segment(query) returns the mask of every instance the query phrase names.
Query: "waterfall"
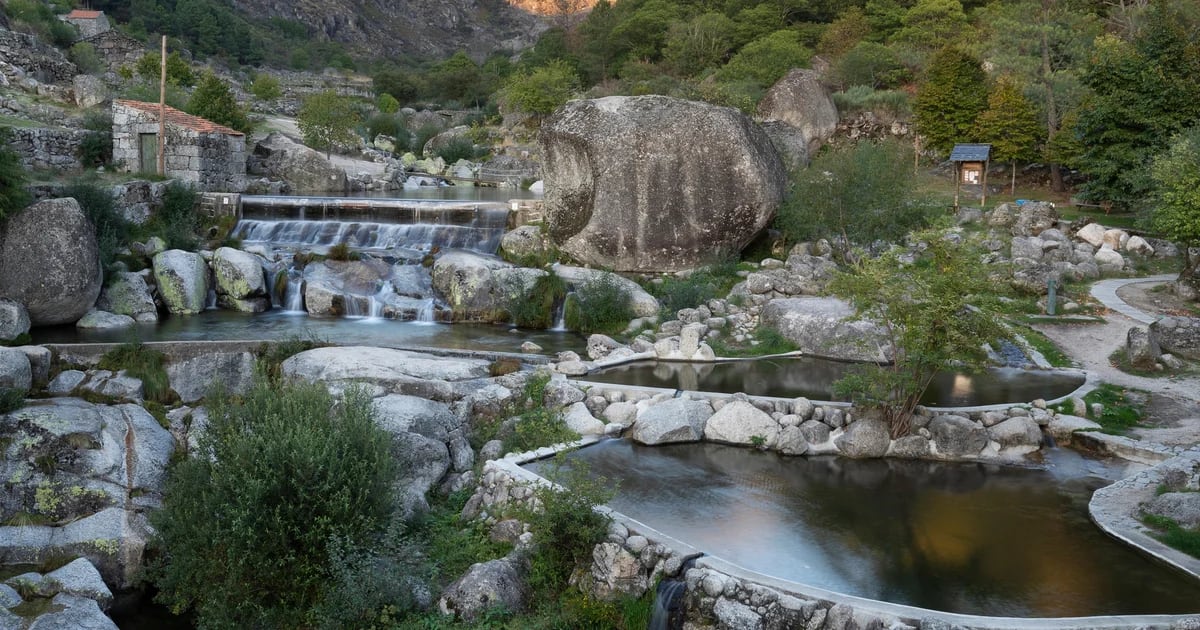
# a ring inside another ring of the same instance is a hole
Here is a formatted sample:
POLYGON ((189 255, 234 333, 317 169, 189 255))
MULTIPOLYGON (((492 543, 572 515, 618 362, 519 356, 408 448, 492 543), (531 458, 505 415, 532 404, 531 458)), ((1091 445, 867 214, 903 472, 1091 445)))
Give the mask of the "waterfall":
POLYGON ((205 305, 205 310, 212 310, 218 308, 217 303, 217 294, 215 289, 210 288, 206 296, 205 305))
POLYGON ((287 273, 287 283, 285 293, 283 297, 284 313, 304 313, 302 285, 303 285, 303 278, 302 273, 294 269, 290 269, 287 273))
POLYGON ((564 332, 567 330, 565 320, 565 309, 566 299, 555 300, 553 306, 553 326, 550 330, 554 332, 564 332))
POLYGON ((435 323, 434 312, 435 303, 433 298, 425 299, 416 311, 414 321, 420 323, 435 323))
POLYGON ((686 582, 680 579, 664 579, 658 584, 650 620, 647 626, 647 630, 675 630, 682 627, 683 623, 681 605, 686 589, 686 582))

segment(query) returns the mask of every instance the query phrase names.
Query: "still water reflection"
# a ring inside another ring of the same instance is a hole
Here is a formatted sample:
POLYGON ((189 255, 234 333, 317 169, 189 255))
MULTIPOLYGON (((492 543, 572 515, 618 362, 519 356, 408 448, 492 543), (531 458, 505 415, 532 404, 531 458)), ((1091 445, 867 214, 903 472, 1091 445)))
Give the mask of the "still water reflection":
POLYGON ((1052 472, 985 465, 886 460, 854 460, 831 457, 792 458, 714 444, 643 447, 613 439, 572 453, 568 461, 585 460, 593 473, 620 482, 611 507, 702 550, 755 571, 843 593, 944 611, 984 615, 1057 617, 1111 614, 1188 613, 1200 612, 1200 583, 1154 562, 1105 535, 1088 520, 1085 508, 1092 492, 1108 482, 1094 476, 1057 477, 1052 472))
MULTIPOLYGON (((607 369, 588 375, 585 380, 608 383, 660 387, 686 390, 784 397, 806 397, 821 400, 838 400, 832 393, 834 383, 854 370, 858 364, 808 357, 710 363, 656 362, 639 362, 607 369)), ((1076 372, 1030 371, 1011 368, 997 368, 981 374, 969 375, 942 373, 937 376, 922 400, 923 404, 934 406, 969 406, 1031 401, 1040 398, 1048 400, 1067 395, 1083 384, 1084 378, 1076 372)))

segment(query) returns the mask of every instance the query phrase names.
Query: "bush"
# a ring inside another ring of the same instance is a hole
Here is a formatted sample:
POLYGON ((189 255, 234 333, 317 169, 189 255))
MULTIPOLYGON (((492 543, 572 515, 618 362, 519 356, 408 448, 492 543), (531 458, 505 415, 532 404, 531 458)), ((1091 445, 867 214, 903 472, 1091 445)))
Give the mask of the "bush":
POLYGON ((385 628, 394 626, 400 616, 418 609, 417 592, 426 589, 434 569, 421 546, 399 519, 395 519, 386 534, 368 546, 358 546, 341 536, 330 543, 329 565, 332 573, 331 585, 315 612, 318 628, 385 628))
POLYGON ((587 334, 593 333, 614 334, 623 331, 634 316, 630 295, 614 276, 608 274, 596 275, 591 280, 576 288, 575 292, 567 296, 565 308, 565 322, 568 329, 587 334))
POLYGON ((515 325, 522 328, 539 329, 547 329, 553 327, 554 305, 566 298, 567 291, 565 283, 555 274, 549 273, 537 278, 527 290, 524 281, 518 276, 511 276, 507 285, 503 288, 506 300, 505 307, 515 325))
POLYGON ((81 73, 95 75, 104 71, 105 67, 94 46, 88 42, 78 42, 71 46, 69 53, 69 58, 77 67, 81 73))
POLYGON ((246 113, 238 103, 231 90, 229 84, 210 71, 206 71, 188 101, 186 112, 245 133, 250 131, 251 125, 246 113))
POLYGON ((895 242, 910 231, 928 225, 933 218, 935 209, 929 202, 916 199, 911 167, 911 151, 908 146, 894 141, 872 142, 868 141, 822 154, 806 169, 794 174, 792 189, 776 217, 776 227, 792 242, 837 236, 856 244, 870 244, 877 240, 895 242))
POLYGON ((883 119, 890 118, 896 119, 905 118, 911 115, 911 102, 907 93, 897 90, 878 90, 862 85, 852 87, 842 92, 833 93, 832 97, 841 116, 848 117, 864 111, 874 113, 883 119))
POLYGON ((423 155, 425 145, 435 136, 441 133, 442 129, 436 125, 425 125, 417 130, 415 137, 411 146, 411 151, 418 155, 423 155))
POLYGON ((380 134, 391 137, 395 140, 395 153, 402 153, 409 150, 410 135, 407 129, 406 119, 403 115, 396 114, 376 113, 367 120, 366 129, 368 141, 372 141, 380 134))
POLYGON ((163 554, 148 570, 159 591, 157 599, 177 612, 194 608, 200 627, 309 627, 318 619, 320 603, 343 587, 329 558, 352 556, 386 526, 394 507, 392 485, 397 468, 390 455, 391 438, 374 424, 369 395, 354 388, 338 404, 321 385, 272 383, 260 373, 253 388, 240 400, 216 398, 210 407, 210 425, 200 438, 199 453, 175 466, 168 481, 162 509, 151 516, 163 554))
POLYGON ((541 473, 560 487, 540 487, 534 492, 542 507, 541 511, 527 513, 523 518, 535 534, 537 543, 530 560, 529 582, 536 601, 553 599, 566 588, 570 576, 577 566, 585 567, 590 565, 594 546, 605 539, 611 518, 594 509, 613 498, 615 490, 604 477, 592 478, 586 465, 574 461, 569 468, 562 465, 564 460, 560 454, 555 466, 541 473))
POLYGON ((24 407, 27 390, 15 388, 0 388, 0 414, 6 414, 24 407))
POLYGON ((176 181, 169 183, 164 193, 162 206, 147 225, 148 233, 161 237, 167 244, 168 249, 196 250, 199 244, 197 232, 200 226, 200 218, 197 212, 198 192, 189 185, 176 181))
POLYGON ((457 136, 450 139, 439 147, 434 150, 434 155, 441 158, 448 164, 453 164, 460 160, 473 160, 486 154, 486 149, 477 149, 469 137, 457 136))
POLYGON ((269 101, 282 97, 282 92, 280 82, 274 77, 268 74, 261 73, 256 75, 250 86, 250 91, 258 100, 269 101))
POLYGON ((99 248, 102 268, 107 269, 116 258, 118 251, 124 247, 128 239, 129 231, 128 223, 118 210, 110 189, 80 179, 66 189, 65 195, 76 199, 84 213, 89 219, 95 229, 99 248))
POLYGON ((178 398, 171 388, 165 366, 165 357, 161 352, 137 343, 128 343, 111 350, 103 355, 98 364, 98 368, 115 372, 123 370, 130 376, 142 380, 145 400, 168 405, 178 398))
POLYGON ((706 304, 709 300, 725 296, 732 287, 739 279, 737 275, 738 268, 736 262, 731 260, 701 268, 683 277, 667 277, 658 285, 651 285, 650 290, 661 303, 661 312, 665 319, 674 319, 677 311, 706 304))
POLYGON ((394 114, 399 110, 400 105, 396 98, 386 92, 376 96, 376 108, 381 112, 385 114, 394 114))
POLYGON ((10 147, 9 137, 10 131, 6 128, 0 128, 0 222, 4 221, 8 216, 26 207, 30 202, 31 198, 26 188, 27 174, 19 156, 10 147))
POLYGON ((352 251, 348 243, 343 241, 329 247, 325 259, 337 261, 345 261, 358 260, 358 255, 352 251))

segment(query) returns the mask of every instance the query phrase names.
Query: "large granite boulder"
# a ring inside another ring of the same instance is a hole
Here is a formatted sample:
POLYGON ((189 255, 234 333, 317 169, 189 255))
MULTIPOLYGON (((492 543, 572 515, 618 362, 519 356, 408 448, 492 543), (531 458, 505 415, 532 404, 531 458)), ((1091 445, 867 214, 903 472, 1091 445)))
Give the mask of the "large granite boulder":
POLYGON ((196 314, 205 310, 208 293, 208 267, 200 254, 176 249, 157 254, 153 259, 154 276, 161 296, 169 312, 173 314, 196 314))
POLYGON ((85 314, 94 304, 100 292, 103 278, 94 227, 73 198, 46 200, 30 206, 8 218, 0 242, 0 297, 7 298, 24 305, 33 326, 73 323, 85 314))
POLYGON ((651 405, 640 410, 629 436, 635 442, 650 445, 699 441, 703 436, 706 423, 713 411, 709 402, 677 398, 651 405))
POLYGON ((877 419, 860 419, 847 426, 844 433, 833 441, 841 453, 851 458, 871 458, 882 457, 887 454, 891 441, 889 427, 884 421, 877 419))
POLYGON ((1054 228, 1059 218, 1058 214, 1053 204, 1046 202, 1027 202, 1020 207, 1011 230, 1013 236, 1036 236, 1049 229, 1054 228))
POLYGON ((251 174, 266 175, 286 181, 293 190, 307 192, 344 192, 348 184, 345 171, 333 165, 324 155, 277 132, 272 132, 255 146, 250 163, 251 174))
POLYGON ((746 401, 736 400, 726 404, 707 420, 703 434, 705 440, 742 445, 751 445, 769 447, 774 447, 780 433, 780 425, 766 413, 746 401))
POLYGON ((22 304, 6 298, 0 298, 0 342, 11 342, 28 333, 31 325, 28 313, 22 304))
POLYGON ((1162 352, 1171 354, 1177 357, 1192 360, 1200 360, 1200 318, 1176 317, 1164 317, 1150 324, 1149 328, 1151 341, 1156 342, 1162 352))
MULTIPOLYGON (((495 276, 494 271, 511 268, 510 264, 494 258, 467 251, 456 250, 446 252, 435 261, 432 270, 433 288, 451 309, 452 317, 455 321, 474 320, 491 321, 503 319, 506 298, 503 294, 504 282, 495 276)), ((534 273, 542 274, 534 270, 529 270, 534 273)))
POLYGON ((962 416, 946 414, 935 417, 928 426, 933 442, 937 449, 939 454, 953 457, 978 455, 987 444, 989 439, 988 431, 981 424, 962 416))
POLYGON ((738 252, 770 222, 783 196, 788 175, 768 136, 738 110, 661 96, 617 97, 571 101, 543 123, 539 137, 545 165, 545 207, 550 239, 581 262, 622 271, 656 272, 690 269, 726 254, 738 252))
POLYGON ((851 305, 840 299, 832 297, 800 297, 796 298, 771 300, 762 310, 760 325, 776 331, 793 343, 805 354, 848 360, 879 362, 891 361, 893 351, 881 326, 873 322, 855 319, 855 310, 851 305))
POLYGON ((28 357, 23 351, 14 348, 0 347, 0 389, 9 389, 28 390, 31 386, 33 378, 31 365, 28 357))
POLYGON ((253 384, 255 365, 255 358, 250 352, 207 352, 189 358, 173 361, 166 367, 170 385, 184 403, 192 403, 202 399, 216 388, 220 388, 221 394, 234 396, 246 394, 253 384))
POLYGON ((284 377, 310 382, 321 382, 336 391, 355 384, 367 386, 378 394, 397 393, 444 401, 455 400, 479 387, 460 390, 453 387, 453 383, 489 377, 489 360, 443 357, 417 352, 374 347, 339 347, 317 348, 296 354, 283 362, 281 369, 284 377))
POLYGON ((240 250, 228 247, 220 247, 213 255, 212 266, 219 305, 224 308, 245 312, 261 312, 270 307, 267 287, 260 259, 254 255, 240 250))
POLYGON ((540 226, 532 225, 522 225, 504 234, 501 240, 500 249, 503 256, 506 260, 517 263, 528 260, 540 258, 546 253, 548 246, 540 226))
POLYGON ((117 272, 111 276, 108 285, 104 287, 96 306, 100 310, 132 317, 139 322, 153 323, 158 321, 157 308, 149 287, 142 275, 130 272, 117 272))
POLYGON ((814 70, 797 68, 790 71, 770 88, 759 103, 756 118, 764 122, 781 122, 797 130, 803 138, 808 155, 814 154, 835 132, 839 119, 837 110, 829 93, 821 83, 817 74, 814 70))
POLYGON ((511 556, 472 565, 466 574, 449 586, 438 599, 437 606, 441 613, 468 623, 477 621, 490 610, 501 609, 509 613, 519 613, 524 609, 528 596, 528 589, 525 583, 525 564, 518 558, 511 556))

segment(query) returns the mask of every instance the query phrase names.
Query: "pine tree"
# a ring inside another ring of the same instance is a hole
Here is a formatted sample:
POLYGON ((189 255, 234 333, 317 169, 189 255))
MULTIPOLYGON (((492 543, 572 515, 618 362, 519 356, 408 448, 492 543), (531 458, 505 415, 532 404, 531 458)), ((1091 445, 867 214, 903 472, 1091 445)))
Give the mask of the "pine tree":
POLYGON ((919 89, 914 110, 918 130, 928 146, 947 154, 957 142, 971 141, 974 135, 976 118, 986 107, 987 92, 984 73, 978 60, 964 51, 955 47, 946 47, 934 54, 928 69, 926 80, 919 89))
POLYGON ((1034 106, 1024 95, 1018 82, 1012 76, 1006 75, 999 78, 988 97, 988 109, 980 114, 976 123, 976 137, 992 145, 992 158, 1012 163, 1012 175, 1011 194, 1015 194, 1016 165, 1018 161, 1035 159, 1038 155, 1037 145, 1041 137, 1041 127, 1034 106))
POLYGON ((203 77, 189 100, 186 110, 192 114, 222 125, 244 132, 249 131, 250 125, 247 116, 237 102, 227 83, 211 72, 207 72, 203 77))

